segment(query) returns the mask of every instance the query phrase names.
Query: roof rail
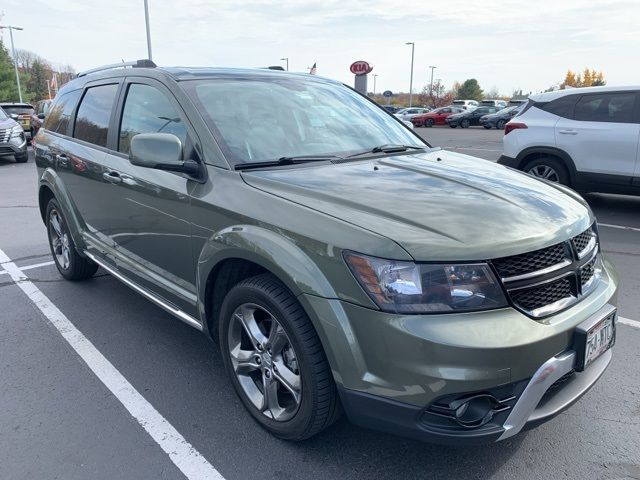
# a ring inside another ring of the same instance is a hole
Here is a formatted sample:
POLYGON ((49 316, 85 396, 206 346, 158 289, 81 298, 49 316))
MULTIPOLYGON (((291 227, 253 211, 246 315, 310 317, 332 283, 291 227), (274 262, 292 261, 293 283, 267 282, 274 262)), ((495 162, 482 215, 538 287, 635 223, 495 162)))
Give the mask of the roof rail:
POLYGON ((285 71, 285 69, 281 66, 270 66, 266 67, 261 67, 264 69, 274 70, 281 71, 285 71))
POLYGON ((117 68, 131 67, 134 68, 154 68, 157 66, 152 60, 146 59, 141 59, 133 61, 111 64, 98 67, 81 72, 79 72, 75 77, 81 77, 93 73, 106 70, 117 68))

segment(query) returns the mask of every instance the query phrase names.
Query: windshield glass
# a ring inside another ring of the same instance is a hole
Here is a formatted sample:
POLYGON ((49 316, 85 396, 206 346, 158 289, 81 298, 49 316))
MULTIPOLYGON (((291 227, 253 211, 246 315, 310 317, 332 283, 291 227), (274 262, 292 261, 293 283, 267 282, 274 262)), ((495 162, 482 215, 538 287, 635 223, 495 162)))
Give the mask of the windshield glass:
POLYGON ((8 116, 1 107, 0 110, 0 120, 5 120, 9 117, 8 116))
POLYGON ((234 164, 272 161, 283 157, 336 155, 341 156, 387 144, 429 147, 398 121, 375 105, 343 85, 312 78, 283 76, 278 78, 256 76, 247 78, 223 78, 187 81, 183 84, 221 146, 225 154, 234 164))

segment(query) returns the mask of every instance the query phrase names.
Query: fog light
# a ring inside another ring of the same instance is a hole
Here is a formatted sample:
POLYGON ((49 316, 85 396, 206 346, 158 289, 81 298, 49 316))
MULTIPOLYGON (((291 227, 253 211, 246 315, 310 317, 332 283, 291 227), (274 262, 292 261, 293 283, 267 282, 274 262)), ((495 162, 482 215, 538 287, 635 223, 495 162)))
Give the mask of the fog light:
POLYGON ((487 394, 483 394, 454 401, 450 406, 454 412, 455 421, 463 427, 472 428, 479 427, 491 421, 497 408, 500 406, 500 402, 492 396, 487 394))

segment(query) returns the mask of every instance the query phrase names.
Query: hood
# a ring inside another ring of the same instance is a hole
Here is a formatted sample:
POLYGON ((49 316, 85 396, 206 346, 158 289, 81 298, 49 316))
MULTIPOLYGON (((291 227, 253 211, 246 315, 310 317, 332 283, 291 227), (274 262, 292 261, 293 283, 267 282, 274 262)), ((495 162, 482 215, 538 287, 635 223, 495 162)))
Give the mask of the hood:
POLYGON ((3 129, 8 129, 20 124, 14 120, 10 118, 6 118, 8 119, 0 119, 0 129, 5 130, 3 129))
POLYGON ((524 174, 488 161, 438 149, 423 153, 393 156, 353 162, 242 172, 242 177, 249 185, 387 237, 402 246, 416 261, 484 260, 531 251, 563 241, 587 229, 593 220, 590 209, 581 198, 524 174))

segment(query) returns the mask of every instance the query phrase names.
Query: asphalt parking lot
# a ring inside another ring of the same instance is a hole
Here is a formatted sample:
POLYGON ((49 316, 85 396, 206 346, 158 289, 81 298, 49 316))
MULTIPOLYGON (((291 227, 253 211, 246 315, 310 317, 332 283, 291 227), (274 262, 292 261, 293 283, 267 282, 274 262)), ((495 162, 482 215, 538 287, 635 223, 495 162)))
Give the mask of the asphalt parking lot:
MULTIPOLYGON (((627 320, 619 324, 613 362, 598 384, 572 408, 543 426, 498 444, 481 447, 453 448, 424 444, 354 427, 345 420, 300 445, 277 440, 261 429, 246 412, 227 381, 217 349, 197 331, 176 320, 101 270, 89 281, 74 283, 63 281, 52 264, 44 228, 37 208, 36 172, 32 157, 26 165, 0 159, 0 251, 26 275, 22 287, 0 266, 0 317, 3 331, 0 337, 0 479, 182 479, 186 478, 339 479, 469 478, 516 479, 571 478, 640 479, 640 303, 640 198, 594 194, 587 197, 599 219, 603 250, 620 273, 619 314, 627 320), (165 452, 81 358, 41 310, 54 307, 73 326, 66 333, 78 331, 140 395, 165 423, 158 436, 168 435, 175 430, 189 445, 191 458, 203 459, 216 470, 195 468, 187 477, 175 465, 176 452, 165 452), (48 303, 34 293, 24 286, 35 285, 48 303)), ((445 127, 416 130, 433 144, 493 161, 500 155, 502 131, 471 128, 464 130, 445 127)))

